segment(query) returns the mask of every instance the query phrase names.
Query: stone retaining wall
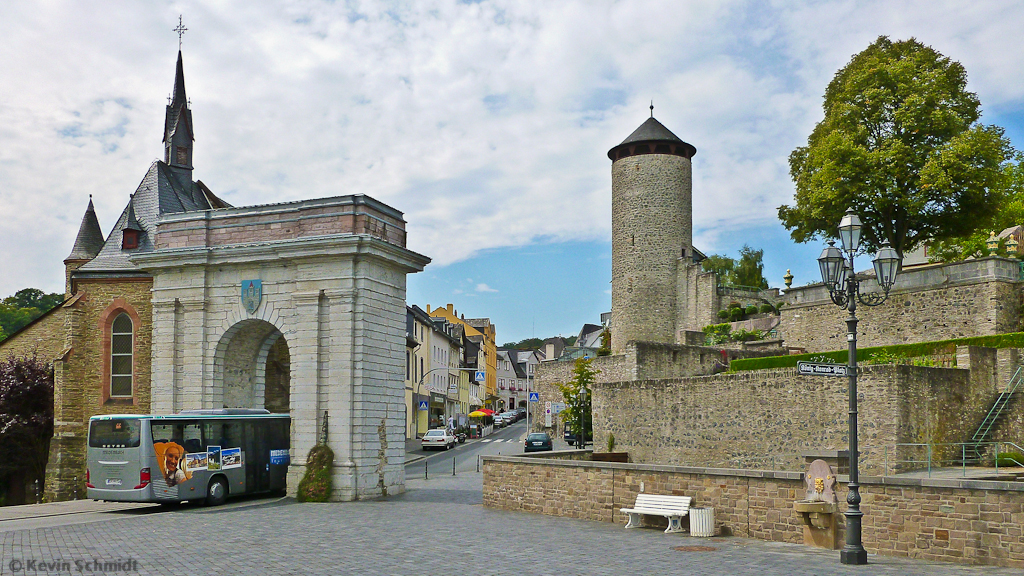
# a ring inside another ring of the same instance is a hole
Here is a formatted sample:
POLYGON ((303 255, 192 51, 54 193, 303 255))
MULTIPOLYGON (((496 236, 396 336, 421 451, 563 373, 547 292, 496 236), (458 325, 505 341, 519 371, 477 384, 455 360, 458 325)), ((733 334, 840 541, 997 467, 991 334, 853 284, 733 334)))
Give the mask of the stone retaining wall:
MULTIPOLYGON (((618 509, 632 506, 638 493, 687 495, 693 498, 691 505, 715 508, 716 534, 742 536, 771 541, 803 543, 803 521, 793 509, 793 501, 803 498, 805 489, 801 473, 592 462, 503 456, 483 457, 483 505, 493 508, 624 524, 627 518, 618 509)), ((907 479, 891 477, 862 477, 863 544, 870 553, 934 560, 1024 568, 1024 483, 982 481, 907 479)), ((845 510, 845 477, 841 476, 837 491, 840 511, 845 510)), ((845 534, 844 517, 836 514, 841 541, 845 534)))
MULTIPOLYGON (((878 307, 858 306, 858 345, 864 347, 911 343, 1016 332, 1021 324, 1021 287, 1018 261, 1001 258, 987 258, 978 260, 909 269, 900 274, 888 300, 878 307)), ((810 353, 846 349, 846 312, 832 303, 822 284, 787 289, 779 330, 787 346, 802 348, 810 353)), ((874 280, 869 278, 861 285, 866 291, 875 289, 874 280)))

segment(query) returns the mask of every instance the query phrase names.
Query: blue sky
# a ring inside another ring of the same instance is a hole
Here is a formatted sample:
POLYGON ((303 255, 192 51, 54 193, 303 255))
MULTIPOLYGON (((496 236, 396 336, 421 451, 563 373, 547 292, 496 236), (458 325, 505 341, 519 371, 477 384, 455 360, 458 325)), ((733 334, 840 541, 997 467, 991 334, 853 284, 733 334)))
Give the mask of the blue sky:
POLYGON ((358 193, 372 196, 406 213, 410 248, 434 259, 426 271, 409 279, 409 301, 423 306, 453 303, 462 313, 493 318, 500 342, 575 332, 610 307, 610 163, 604 154, 646 119, 651 99, 658 119, 699 151, 694 159, 694 243, 705 252, 735 255, 743 243, 765 250, 765 275, 777 287, 788 267, 799 285, 814 281, 820 245, 795 246, 777 222, 776 209, 793 198, 787 159, 821 117, 821 97, 832 74, 879 35, 916 38, 964 64, 985 111, 984 122, 1002 125, 1017 147, 1024 147, 1024 52, 1020 48, 1024 7, 1019 2, 887 1, 543 1, 539 0, 291 1, 148 2, 55 0, 44 3, 0 3, 0 84, 6 88, 0 103, 0 297, 30 285, 54 292, 63 287, 63 265, 91 193, 102 228, 107 232, 152 160, 161 156, 163 110, 173 79, 179 13, 188 29, 183 41, 186 82, 196 128, 195 176, 232 204, 247 205, 358 193))

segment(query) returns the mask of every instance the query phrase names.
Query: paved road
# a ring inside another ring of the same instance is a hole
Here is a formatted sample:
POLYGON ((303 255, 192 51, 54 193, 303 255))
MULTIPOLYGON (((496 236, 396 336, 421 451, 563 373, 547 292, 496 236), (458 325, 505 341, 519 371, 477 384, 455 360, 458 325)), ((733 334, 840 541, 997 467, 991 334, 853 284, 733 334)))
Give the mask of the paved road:
MULTIPOLYGON (((109 573, 128 574, 241 574, 252 576, 288 574, 501 575, 620 575, 624 574, 779 575, 884 574, 904 576, 1019 575, 1019 570, 973 567, 872 556, 868 567, 848 567, 838 563, 838 553, 819 551, 801 546, 734 538, 701 539, 663 533, 655 529, 625 530, 619 525, 488 509, 481 505, 482 476, 474 471, 432 475, 429 480, 409 476, 406 493, 384 500, 348 503, 298 504, 288 499, 253 499, 218 508, 185 506, 175 510, 129 514, 122 511, 94 512, 101 517, 89 522, 4 531, 0 520, 0 574, 77 574, 75 562, 134 560, 133 570, 109 573), (67 562, 70 570, 23 570, 32 559, 67 562)), ((504 443, 477 443, 481 451, 504 443)))

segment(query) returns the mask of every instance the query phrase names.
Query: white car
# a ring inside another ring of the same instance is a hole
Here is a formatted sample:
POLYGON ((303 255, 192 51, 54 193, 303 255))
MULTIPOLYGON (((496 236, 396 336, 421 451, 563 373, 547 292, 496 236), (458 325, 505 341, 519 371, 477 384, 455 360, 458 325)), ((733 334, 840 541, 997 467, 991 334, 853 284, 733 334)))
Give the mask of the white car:
POLYGON ((456 445, 457 439, 445 429, 434 429, 426 432, 421 441, 422 450, 435 449, 439 449, 448 450, 456 445))

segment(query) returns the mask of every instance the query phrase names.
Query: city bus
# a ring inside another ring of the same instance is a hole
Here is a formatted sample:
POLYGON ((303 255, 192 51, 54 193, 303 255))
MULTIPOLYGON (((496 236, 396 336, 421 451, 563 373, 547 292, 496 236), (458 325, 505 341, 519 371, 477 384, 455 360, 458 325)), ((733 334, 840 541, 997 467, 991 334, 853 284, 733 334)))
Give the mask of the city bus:
POLYGON ((229 496, 285 490, 289 460, 290 416, 286 414, 273 414, 265 410, 234 409, 190 410, 171 415, 142 415, 130 414, 94 416, 89 420, 86 481, 88 498, 97 500, 172 503, 187 501, 202 501, 209 505, 220 505, 229 496))

